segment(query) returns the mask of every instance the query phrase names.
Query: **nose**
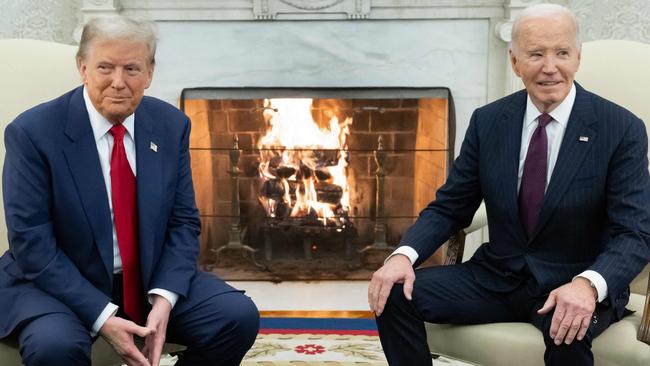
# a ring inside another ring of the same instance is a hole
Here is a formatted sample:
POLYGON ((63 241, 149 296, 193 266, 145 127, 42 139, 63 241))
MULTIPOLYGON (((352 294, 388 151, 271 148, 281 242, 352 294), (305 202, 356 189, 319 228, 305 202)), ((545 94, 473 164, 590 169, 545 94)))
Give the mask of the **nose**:
POLYGON ((546 74, 552 74, 556 72, 557 72, 557 66, 556 61, 553 56, 548 55, 544 57, 543 62, 542 72, 546 74))
POLYGON ((124 78, 124 71, 123 69, 118 67, 113 72, 112 78, 111 87, 115 89, 122 89, 125 87, 124 78))

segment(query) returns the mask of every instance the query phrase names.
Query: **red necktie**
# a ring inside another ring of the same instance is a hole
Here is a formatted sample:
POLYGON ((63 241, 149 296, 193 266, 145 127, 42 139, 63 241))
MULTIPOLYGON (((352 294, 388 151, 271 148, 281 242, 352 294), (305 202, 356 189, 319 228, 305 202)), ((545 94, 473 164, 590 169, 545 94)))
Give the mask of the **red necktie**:
POLYGON ((144 324, 145 309, 144 304, 144 294, 141 277, 138 244, 138 219, 136 199, 136 180, 126 156, 123 140, 126 128, 120 124, 112 127, 110 131, 114 138, 114 144, 111 155, 111 171, 110 169, 113 212, 118 245, 122 262, 123 280, 123 293, 124 311, 133 321, 139 324, 144 324))
POLYGON ((548 142, 545 127, 553 118, 546 113, 542 113, 538 118, 538 126, 532 135, 525 160, 521 183, 519 198, 519 208, 520 216, 529 237, 533 234, 533 232, 536 227, 545 192, 547 175, 548 142))

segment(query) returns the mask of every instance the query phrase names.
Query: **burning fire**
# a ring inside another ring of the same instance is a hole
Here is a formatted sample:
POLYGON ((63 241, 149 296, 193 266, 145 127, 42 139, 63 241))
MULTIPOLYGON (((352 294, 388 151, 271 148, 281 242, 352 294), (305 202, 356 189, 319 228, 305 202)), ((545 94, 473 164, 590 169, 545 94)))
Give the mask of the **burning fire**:
POLYGON ((352 118, 347 118, 341 123, 335 115, 331 118, 327 126, 319 126, 312 117, 312 98, 291 98, 289 99, 266 99, 263 113, 269 127, 266 134, 259 140, 260 162, 259 170, 263 183, 259 199, 269 217, 299 217, 316 218, 326 225, 330 223, 338 225, 342 223, 340 218, 347 215, 349 208, 349 189, 347 181, 347 169, 348 163, 347 140, 352 122, 352 118))

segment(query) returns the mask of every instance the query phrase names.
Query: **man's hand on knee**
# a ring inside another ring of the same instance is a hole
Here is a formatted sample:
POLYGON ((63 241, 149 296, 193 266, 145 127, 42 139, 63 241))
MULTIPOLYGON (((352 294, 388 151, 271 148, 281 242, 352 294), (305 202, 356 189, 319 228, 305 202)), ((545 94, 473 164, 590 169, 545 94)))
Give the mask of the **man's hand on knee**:
POLYGON ((398 254, 389 258, 380 269, 374 273, 370 282, 368 292, 368 300, 371 310, 375 312, 376 316, 380 316, 384 309, 387 300, 392 288, 395 283, 403 283, 404 296, 410 301, 412 298, 413 285, 415 278, 414 270, 411 263, 406 255, 398 254))
POLYGON ((563 342, 570 345, 574 339, 582 340, 588 330, 596 305, 596 301, 597 295, 587 279, 580 277, 576 277, 573 281, 558 288, 552 291, 544 305, 538 312, 540 314, 545 314, 555 308, 553 315, 549 335, 553 338, 556 345, 560 345, 563 342))
POLYGON ((167 300, 161 296, 153 295, 152 309, 149 314, 147 320, 147 328, 156 329, 145 338, 145 346, 142 352, 147 358, 151 364, 151 366, 159 366, 162 349, 165 343, 167 327, 170 314, 172 307, 168 300, 167 300))
POLYGON ((111 316, 104 324, 100 330, 99 334, 112 346, 121 358, 125 361, 128 366, 152 366, 147 359, 134 343, 134 335, 143 338, 147 337, 154 332, 154 329, 139 326, 134 322, 115 316, 111 316))

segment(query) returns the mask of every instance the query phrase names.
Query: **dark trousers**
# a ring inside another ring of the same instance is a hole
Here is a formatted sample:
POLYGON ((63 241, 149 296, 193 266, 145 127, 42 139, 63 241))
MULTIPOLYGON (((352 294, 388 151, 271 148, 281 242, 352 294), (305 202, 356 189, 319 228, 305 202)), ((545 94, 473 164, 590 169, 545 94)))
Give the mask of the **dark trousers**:
MULTIPOLYGON (((192 298, 180 299, 170 316, 167 332, 167 341, 188 347, 180 357, 177 365, 208 366, 237 366, 255 340, 259 326, 259 312, 251 300, 241 292, 233 291, 215 295, 195 304, 181 304, 182 301, 191 302, 192 298)), ((73 313, 73 311, 46 314, 30 320, 17 331, 21 356, 25 365, 52 366, 91 365, 91 350, 93 341, 88 330, 73 313)), ((113 301, 121 306, 121 291, 116 288, 113 301)), ((120 311, 117 316, 126 316, 120 311)))
POLYGON ((393 287, 384 311, 377 319, 377 323, 381 342, 389 364, 393 366, 431 366, 431 358, 427 343, 424 322, 452 324, 478 324, 498 322, 530 322, 539 329, 546 345, 544 360, 547 365, 593 365, 593 355, 591 351, 592 340, 606 329, 613 319, 613 310, 608 306, 598 305, 595 314, 597 321, 593 322, 582 341, 575 340, 569 345, 563 344, 556 346, 549 334, 553 312, 543 315, 537 314, 547 297, 535 295, 536 283, 531 278, 512 291, 503 294, 485 289, 476 282, 466 262, 460 265, 432 267, 416 270, 412 301, 408 301, 403 294, 403 286, 398 284, 393 287))

